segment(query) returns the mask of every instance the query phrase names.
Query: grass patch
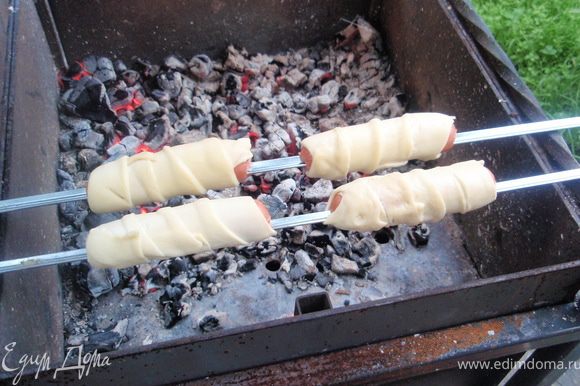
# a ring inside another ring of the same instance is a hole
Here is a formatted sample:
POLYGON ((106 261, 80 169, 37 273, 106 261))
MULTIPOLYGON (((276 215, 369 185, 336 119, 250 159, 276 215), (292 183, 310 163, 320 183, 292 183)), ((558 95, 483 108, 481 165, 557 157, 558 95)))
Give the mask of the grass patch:
MULTIPOLYGON (((521 76, 532 90, 549 116, 553 118, 560 118, 580 115, 580 71, 578 67, 580 59, 580 0, 472 0, 476 9, 491 29, 494 35, 516 66, 521 76)), ((565 131, 564 136, 577 160, 580 160, 580 129, 565 131)))

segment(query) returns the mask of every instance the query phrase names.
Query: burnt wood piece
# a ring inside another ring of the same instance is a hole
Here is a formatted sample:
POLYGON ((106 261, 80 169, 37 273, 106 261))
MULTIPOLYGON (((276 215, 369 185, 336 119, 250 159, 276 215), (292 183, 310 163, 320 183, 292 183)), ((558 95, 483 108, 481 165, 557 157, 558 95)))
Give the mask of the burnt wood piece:
MULTIPOLYGON (((0 8, 0 49, 4 56, 9 48, 6 23, 9 18, 14 18, 14 45, 11 53, 15 62, 12 70, 1 66, 3 80, 11 83, 10 95, 2 100, 0 119, 3 128, 9 128, 7 148, 1 152, 4 158, 3 199, 55 191, 57 185, 55 173, 59 124, 56 109, 58 90, 56 83, 56 71, 33 2, 10 2, 15 12, 10 12, 8 5, 0 8)), ((0 346, 4 355, 4 347, 12 341, 17 344, 7 361, 8 365, 13 366, 23 354, 48 354, 55 362, 63 356, 63 337, 61 287, 57 266, 3 275, 0 291, 0 346)), ((60 250, 60 237, 56 206, 6 214, 1 217, 2 227, 0 231, 0 258, 10 259, 60 250)))

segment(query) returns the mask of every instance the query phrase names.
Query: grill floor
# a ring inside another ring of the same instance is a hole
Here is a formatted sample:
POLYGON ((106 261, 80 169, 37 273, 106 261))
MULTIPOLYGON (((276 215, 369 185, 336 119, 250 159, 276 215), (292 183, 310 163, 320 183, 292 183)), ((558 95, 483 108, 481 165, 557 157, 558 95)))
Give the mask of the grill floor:
MULTIPOLYGON (((99 297, 98 302, 86 316, 85 320, 103 328, 124 318, 130 319, 127 335, 131 338, 120 348, 129 348, 202 334, 196 327, 197 320, 210 310, 223 313, 227 317, 221 320, 225 328, 238 327, 269 321, 293 315, 295 298, 303 294, 324 291, 321 287, 313 286, 304 291, 295 288, 293 293, 288 294, 281 283, 268 283, 267 278, 268 272, 263 262, 255 270, 227 281, 216 296, 206 296, 200 301, 192 301, 192 313, 170 329, 163 328, 158 299, 162 291, 146 295, 142 298, 130 295, 124 296, 117 290, 99 297)), ((460 229, 449 216, 440 223, 431 225, 431 235, 428 245, 419 249, 412 246, 405 235, 406 249, 402 251, 396 249, 392 240, 382 246, 382 253, 377 264, 370 270, 377 278, 376 282, 351 276, 340 276, 328 292, 334 307, 344 307, 346 302, 351 305, 379 299, 419 292, 462 283, 478 279, 478 273, 464 247, 460 229), (339 288, 347 291, 348 295, 336 293, 339 288)), ((74 300, 74 296, 66 296, 67 301, 74 300)))

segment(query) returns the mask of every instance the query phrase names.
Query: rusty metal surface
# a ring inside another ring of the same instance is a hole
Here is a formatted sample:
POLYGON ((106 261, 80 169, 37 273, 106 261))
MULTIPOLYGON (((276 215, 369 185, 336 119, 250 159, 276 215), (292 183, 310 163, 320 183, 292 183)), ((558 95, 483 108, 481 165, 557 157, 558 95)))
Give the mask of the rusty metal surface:
POLYGON ((556 307, 552 307, 528 313, 517 314, 432 332, 375 343, 327 354, 307 357, 292 361, 252 369, 187 383, 189 385, 261 385, 278 384, 299 385, 340 384, 379 384, 412 377, 433 371, 457 367, 457 361, 496 358, 559 342, 570 341, 580 338, 580 313, 571 304, 556 307))
MULTIPOLYGON (((59 128, 55 106, 58 95, 54 66, 33 3, 23 0, 15 13, 7 7, 0 7, 1 20, 5 20, 10 11, 18 20, 15 44, 15 65, 11 81, 13 85, 11 99, 14 105, 10 108, 11 140, 5 156, 7 166, 3 181, 5 197, 15 197, 56 190, 55 168, 57 151, 57 135, 59 128)), ((12 367, 21 355, 47 353, 56 360, 63 355, 61 291, 57 268, 51 267, 32 272, 26 272, 4 275, 0 296, 0 346, 3 350, 6 345, 12 342, 16 343, 13 354, 5 363, 12 367)), ((0 231, 0 256, 8 259, 58 250, 61 246, 56 207, 50 207, 2 216, 3 227, 0 231)), ((6 106, 2 106, 2 121, 7 118, 6 106)), ((5 30, 2 28, 0 42, 5 44, 5 30)))
POLYGON ((203 53, 213 56, 221 55, 229 43, 244 47, 251 52, 277 52, 282 49, 295 48, 314 45, 320 41, 332 39, 335 33, 347 24, 340 18, 353 20, 356 15, 366 13, 370 1, 337 1, 327 0, 312 2, 293 1, 283 2, 272 0, 244 1, 240 0, 230 1, 220 0, 200 1, 175 0, 170 2, 150 0, 132 2, 108 0, 88 4, 72 0, 51 0, 50 2, 66 55, 69 61, 77 59, 88 54, 100 54, 115 57, 121 54, 124 59, 129 59, 134 55, 146 57, 158 62, 166 55, 173 52, 183 55, 188 59, 194 54, 203 53))

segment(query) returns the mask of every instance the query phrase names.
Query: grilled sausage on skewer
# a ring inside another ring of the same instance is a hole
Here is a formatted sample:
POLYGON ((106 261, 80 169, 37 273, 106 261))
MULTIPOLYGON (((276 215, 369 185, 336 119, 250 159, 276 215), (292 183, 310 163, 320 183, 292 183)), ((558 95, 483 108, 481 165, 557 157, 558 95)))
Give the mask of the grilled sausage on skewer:
POLYGON ((341 186, 333 191, 328 206, 331 213, 324 223, 344 230, 370 231, 377 230, 387 226, 403 224, 414 225, 425 222, 439 222, 446 214, 463 213, 480 208, 494 201, 496 197, 495 179, 492 173, 483 166, 483 161, 467 161, 448 166, 435 168, 427 170, 417 169, 407 173, 392 173, 382 176, 365 177, 341 186))
POLYGON ((165 201, 173 196, 189 194, 194 195, 204 194, 210 189, 216 190, 234 186, 245 179, 250 165, 249 161, 252 157, 250 140, 246 138, 235 140, 221 140, 214 137, 197 142, 171 147, 166 147, 158 153, 142 153, 129 157, 124 157, 96 168, 90 175, 87 191, 90 209, 98 213, 125 210, 141 204, 165 201))
POLYGON ((451 148, 455 139, 456 130, 453 124, 454 117, 436 113, 413 113, 397 118, 385 120, 374 119, 364 124, 338 128, 306 138, 302 142, 301 158, 306 165, 308 176, 333 180, 346 178, 347 173, 357 171, 370 173, 383 168, 403 165, 413 158, 426 161, 438 158, 441 152, 451 148))
POLYGON ((153 259, 163 259, 215 250, 220 248, 239 246, 265 239, 275 234, 270 224, 270 216, 263 204, 248 197, 236 197, 227 199, 211 200, 204 198, 183 206, 162 208, 156 212, 138 215, 132 214, 126 215, 122 219, 101 225, 90 231, 86 243, 87 254, 89 263, 97 268, 114 267, 121 268, 143 263, 153 259))

